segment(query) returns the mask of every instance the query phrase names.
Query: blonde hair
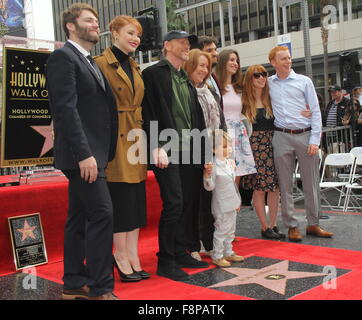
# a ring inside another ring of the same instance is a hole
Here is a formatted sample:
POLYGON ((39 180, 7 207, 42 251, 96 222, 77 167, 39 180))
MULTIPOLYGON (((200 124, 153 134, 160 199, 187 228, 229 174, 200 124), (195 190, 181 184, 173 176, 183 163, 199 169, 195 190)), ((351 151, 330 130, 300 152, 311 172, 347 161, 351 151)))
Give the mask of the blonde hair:
POLYGON ((229 143, 233 142, 228 132, 221 129, 214 129, 216 130, 212 131, 212 146, 213 150, 214 150, 222 144, 223 144, 224 140, 225 140, 229 143))
MULTIPOLYGON (((254 93, 253 78, 253 74, 257 72, 267 72, 265 68, 261 65, 251 65, 247 70, 244 77, 243 89, 242 94, 243 100, 243 113, 250 122, 253 123, 255 122, 257 111, 256 101, 254 93)), ((269 91, 268 79, 266 79, 265 87, 262 90, 261 100, 266 112, 266 118, 271 119, 273 115, 270 98, 269 91)))
POLYGON ((208 74, 206 75, 204 80, 208 79, 210 77, 212 68, 211 57, 211 55, 198 49, 192 49, 189 53, 189 59, 184 63, 183 68, 186 72, 188 75, 189 79, 191 79, 191 74, 195 71, 198 66, 199 62, 199 58, 202 56, 206 57, 206 58, 208 62, 208 74))

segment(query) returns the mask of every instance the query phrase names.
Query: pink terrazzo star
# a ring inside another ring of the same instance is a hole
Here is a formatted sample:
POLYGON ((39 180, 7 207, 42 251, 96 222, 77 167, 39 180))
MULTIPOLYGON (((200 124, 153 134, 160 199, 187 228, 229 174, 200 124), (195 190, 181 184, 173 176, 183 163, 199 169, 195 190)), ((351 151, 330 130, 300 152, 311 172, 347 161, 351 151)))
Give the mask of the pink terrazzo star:
POLYGON ((45 140, 41 151, 40 156, 41 157, 54 147, 54 139, 53 126, 52 121, 49 126, 31 126, 31 128, 38 132, 40 134, 44 137, 45 137, 45 140))
POLYGON ((237 277, 218 283, 208 287, 209 288, 215 288, 229 286, 234 286, 246 284, 258 284, 262 286, 278 293, 282 295, 285 295, 286 284, 288 279, 297 279, 302 278, 322 276, 326 276, 326 273, 303 272, 297 271, 288 271, 289 261, 285 260, 280 262, 260 269, 240 268, 223 268, 223 270, 235 275, 237 275, 237 277))

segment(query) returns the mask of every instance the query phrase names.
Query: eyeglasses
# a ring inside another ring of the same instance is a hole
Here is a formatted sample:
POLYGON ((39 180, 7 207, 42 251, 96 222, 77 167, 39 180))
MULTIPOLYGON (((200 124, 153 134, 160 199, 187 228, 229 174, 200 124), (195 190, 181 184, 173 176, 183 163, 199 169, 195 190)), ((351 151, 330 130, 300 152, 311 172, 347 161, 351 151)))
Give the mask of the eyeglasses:
POLYGON ((256 79, 259 79, 261 76, 265 78, 269 75, 268 74, 267 72, 255 72, 257 73, 253 73, 253 77, 256 79))

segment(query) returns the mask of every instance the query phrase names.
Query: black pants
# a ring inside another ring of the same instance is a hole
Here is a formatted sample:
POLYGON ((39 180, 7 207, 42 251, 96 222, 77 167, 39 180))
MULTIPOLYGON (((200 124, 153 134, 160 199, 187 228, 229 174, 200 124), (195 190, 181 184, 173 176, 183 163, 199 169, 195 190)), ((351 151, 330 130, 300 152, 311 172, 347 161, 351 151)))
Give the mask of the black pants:
POLYGON ((99 169, 97 180, 90 184, 81 178, 79 170, 64 170, 63 172, 69 180, 69 205, 64 237, 64 289, 76 289, 81 287, 86 284, 90 287, 90 296, 99 296, 105 293, 112 292, 114 285, 114 280, 111 275, 112 269, 113 218, 112 204, 106 182, 104 169, 99 169))
POLYGON ((187 247, 187 243, 190 238, 185 229, 194 230, 193 219, 198 218, 199 194, 194 191, 199 190, 202 177, 202 170, 196 168, 192 165, 179 165, 171 164, 165 169, 154 168, 154 173, 160 187, 160 191, 163 204, 159 225, 159 247, 158 258, 164 261, 174 261, 175 257, 185 254, 187 247))
MULTIPOLYGON (((202 185, 200 192, 200 238, 204 247, 206 251, 212 250, 213 246, 214 220, 214 218, 211 212, 212 191, 207 191, 202 185)), ((196 246, 194 251, 200 251, 200 241, 198 247, 196 246)))

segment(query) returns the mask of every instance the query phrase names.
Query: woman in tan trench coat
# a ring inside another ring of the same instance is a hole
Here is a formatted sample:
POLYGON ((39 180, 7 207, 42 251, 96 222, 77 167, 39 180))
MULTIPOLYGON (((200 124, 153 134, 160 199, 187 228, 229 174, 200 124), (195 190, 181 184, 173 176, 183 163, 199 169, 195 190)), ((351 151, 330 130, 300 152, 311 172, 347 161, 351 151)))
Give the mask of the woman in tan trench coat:
POLYGON ((136 142, 127 140, 128 133, 133 129, 142 129, 142 111, 141 104, 144 94, 144 86, 139 66, 128 54, 134 52, 139 45, 142 28, 137 20, 129 16, 122 15, 114 18, 109 26, 112 35, 113 45, 105 50, 101 55, 94 59, 111 86, 117 102, 119 125, 119 132, 115 159, 108 164, 106 174, 114 210, 114 265, 118 272, 122 281, 131 282, 149 278, 149 274, 142 269, 138 253, 138 240, 140 228, 146 226, 146 203, 145 182, 147 174, 147 164, 134 164, 128 160, 129 149, 136 142))

